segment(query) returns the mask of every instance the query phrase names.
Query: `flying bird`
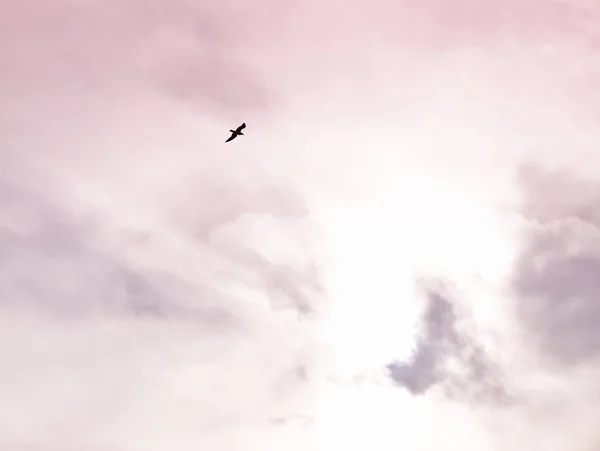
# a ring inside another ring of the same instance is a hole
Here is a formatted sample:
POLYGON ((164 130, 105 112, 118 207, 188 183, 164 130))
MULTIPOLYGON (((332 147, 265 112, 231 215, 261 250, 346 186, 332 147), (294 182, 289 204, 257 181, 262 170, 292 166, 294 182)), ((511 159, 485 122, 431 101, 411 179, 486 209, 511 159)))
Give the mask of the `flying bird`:
POLYGON ((243 135, 245 134, 241 131, 246 127, 246 124, 244 122, 243 124, 239 126, 236 130, 231 130, 229 131, 233 134, 224 142, 228 142, 232 140, 238 136, 239 135, 243 135))

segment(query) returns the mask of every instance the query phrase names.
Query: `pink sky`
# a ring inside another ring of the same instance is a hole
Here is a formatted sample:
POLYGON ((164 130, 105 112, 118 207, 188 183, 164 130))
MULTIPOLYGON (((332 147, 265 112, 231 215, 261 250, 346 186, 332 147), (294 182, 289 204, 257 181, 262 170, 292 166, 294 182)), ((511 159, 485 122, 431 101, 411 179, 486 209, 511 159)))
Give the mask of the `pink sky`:
POLYGON ((120 0, 116 1, 0 0, 0 376, 0 449, 15 451, 189 451, 378 449, 427 451, 598 450, 600 443, 595 420, 600 414, 599 356, 600 216, 598 53, 600 8, 590 1, 476 0, 271 1, 120 0), (246 121, 246 135, 226 144, 229 130, 246 121))

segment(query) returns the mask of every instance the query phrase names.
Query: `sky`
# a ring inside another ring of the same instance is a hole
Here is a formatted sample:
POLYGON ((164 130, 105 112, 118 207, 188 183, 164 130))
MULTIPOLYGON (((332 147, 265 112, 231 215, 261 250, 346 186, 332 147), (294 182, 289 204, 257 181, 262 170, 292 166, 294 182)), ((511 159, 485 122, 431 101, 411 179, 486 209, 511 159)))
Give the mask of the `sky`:
POLYGON ((600 7, 593 1, 499 0, 244 1, 140 0, 0 0, 0 449, 17 451, 192 451, 377 449, 426 451, 599 450, 600 360, 600 242, 599 71, 600 7), (245 135, 225 144, 230 129, 246 122, 245 135))

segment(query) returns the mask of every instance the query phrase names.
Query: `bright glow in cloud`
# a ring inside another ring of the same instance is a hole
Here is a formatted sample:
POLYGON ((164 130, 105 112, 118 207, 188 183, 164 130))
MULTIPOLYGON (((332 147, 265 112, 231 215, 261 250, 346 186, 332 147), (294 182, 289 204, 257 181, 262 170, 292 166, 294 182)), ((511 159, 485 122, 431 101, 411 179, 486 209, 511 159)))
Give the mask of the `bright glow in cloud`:
POLYGON ((21 451, 126 451, 274 449, 324 450, 332 447, 429 450, 594 450, 600 441, 593 419, 599 413, 595 298, 598 156, 595 36, 600 9, 584 2, 478 1, 322 2, 193 2, 186 0, 88 2, 26 0, 4 2, 0 16, 0 334, 0 448, 21 451), (247 135, 225 145, 228 130, 245 120, 247 135), (544 171, 543 167, 572 169, 570 176, 544 171))

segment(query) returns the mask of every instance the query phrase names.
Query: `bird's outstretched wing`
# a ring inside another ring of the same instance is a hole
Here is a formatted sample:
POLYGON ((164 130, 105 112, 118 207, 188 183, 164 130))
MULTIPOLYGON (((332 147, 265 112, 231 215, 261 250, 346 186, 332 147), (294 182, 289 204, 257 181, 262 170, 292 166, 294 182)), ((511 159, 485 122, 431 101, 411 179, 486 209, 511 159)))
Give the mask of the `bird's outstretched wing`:
POLYGON ((243 124, 239 126, 236 130, 237 133, 238 131, 238 133, 246 127, 245 121, 243 124))
POLYGON ((231 133, 233 134, 224 142, 228 142, 234 139, 237 135, 235 133, 231 133))

